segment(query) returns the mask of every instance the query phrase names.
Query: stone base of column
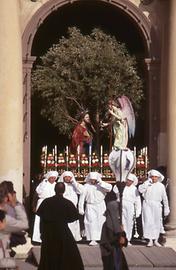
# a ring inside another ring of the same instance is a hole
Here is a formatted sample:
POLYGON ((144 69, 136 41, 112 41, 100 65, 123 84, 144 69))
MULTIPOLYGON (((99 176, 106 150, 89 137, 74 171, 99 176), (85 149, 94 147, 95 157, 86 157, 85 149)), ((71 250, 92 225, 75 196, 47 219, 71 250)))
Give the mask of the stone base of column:
POLYGON ((169 237, 174 237, 175 236, 176 238, 176 224, 170 223, 169 223, 164 226, 166 231, 166 236, 169 237))
POLYGON ((169 247, 174 249, 176 252, 176 225, 174 224, 169 224, 165 225, 165 227, 166 232, 165 237, 166 241, 164 245, 165 247, 169 247))

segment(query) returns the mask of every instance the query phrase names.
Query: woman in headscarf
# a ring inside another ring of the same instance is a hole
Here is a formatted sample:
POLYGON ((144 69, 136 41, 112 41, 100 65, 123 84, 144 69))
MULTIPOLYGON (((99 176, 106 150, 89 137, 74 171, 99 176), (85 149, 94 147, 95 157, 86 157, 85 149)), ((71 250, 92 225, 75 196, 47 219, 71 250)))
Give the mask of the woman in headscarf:
POLYGON ((168 216, 170 212, 167 195, 166 193, 165 186, 161 183, 164 179, 164 177, 159 171, 151 169, 148 173, 148 178, 143 184, 139 185, 139 192, 142 193, 144 199, 143 202, 142 214, 144 238, 149 239, 149 241, 147 245, 149 247, 153 246, 153 239, 154 241, 154 245, 157 246, 161 246, 158 240, 160 233, 160 232, 162 225, 162 207, 164 207, 164 216, 168 216))
MULTIPOLYGON (((42 182, 37 186, 36 191, 38 195, 39 200, 38 198, 36 209, 37 210, 44 199, 51 197, 55 195, 55 187, 56 181, 58 177, 58 172, 56 171, 50 171, 46 173, 42 182)), ((39 216, 35 215, 34 227, 33 231, 33 235, 32 240, 36 242, 41 242, 40 233, 40 220, 39 216)))
POLYGON ((82 216, 84 213, 84 202, 85 204, 85 214, 84 219, 85 231, 85 235, 87 240, 90 241, 89 245, 97 245, 96 241, 100 240, 101 232, 103 224, 105 220, 105 216, 104 215, 106 209, 105 200, 106 193, 111 191, 112 187, 112 185, 103 181, 102 180, 101 175, 97 172, 90 172, 87 176, 85 180, 86 184, 84 186, 84 191, 81 195, 79 201, 79 212, 82 216))
POLYGON ((100 245, 101 254, 103 265, 103 270, 118 270, 122 269, 124 270, 128 269, 125 263, 125 259, 122 252, 122 247, 126 247, 128 242, 126 237, 126 233, 124 232, 122 227, 120 223, 119 203, 116 199, 111 201, 107 203, 107 208, 105 214, 106 220, 104 224, 103 225, 101 236, 100 245))
MULTIPOLYGON (((59 179, 59 182, 64 182, 65 186, 65 191, 63 195, 64 197, 65 198, 69 200, 77 207, 78 201, 78 195, 82 194, 84 189, 83 185, 77 182, 72 172, 70 171, 67 171, 63 172, 59 179)), ((77 220, 73 222, 68 224, 69 227, 76 241, 81 241, 80 228, 79 220, 77 220)))

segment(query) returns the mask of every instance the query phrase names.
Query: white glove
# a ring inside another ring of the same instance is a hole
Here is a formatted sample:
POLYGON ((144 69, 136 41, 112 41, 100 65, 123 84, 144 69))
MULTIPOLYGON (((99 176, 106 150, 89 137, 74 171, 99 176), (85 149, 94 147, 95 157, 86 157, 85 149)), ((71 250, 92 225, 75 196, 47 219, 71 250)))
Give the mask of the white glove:
POLYGON ((97 184, 101 184, 103 181, 100 179, 98 179, 97 182, 97 184))
POLYGON ((84 215, 84 211, 83 210, 79 210, 79 214, 82 215, 84 215))
POLYGON ((164 211, 164 216, 167 217, 169 215, 170 211, 169 209, 165 210, 164 211))

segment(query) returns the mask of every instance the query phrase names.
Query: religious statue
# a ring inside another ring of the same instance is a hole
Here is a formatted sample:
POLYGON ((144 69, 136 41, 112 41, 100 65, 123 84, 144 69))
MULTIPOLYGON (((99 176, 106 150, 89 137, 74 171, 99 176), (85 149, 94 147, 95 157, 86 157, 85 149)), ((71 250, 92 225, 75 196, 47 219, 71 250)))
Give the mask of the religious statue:
POLYGON ((92 144, 93 137, 93 133, 95 133, 95 130, 92 124, 91 125, 90 117, 88 111, 83 111, 80 116, 80 120, 76 126, 73 132, 72 137, 70 149, 71 153, 73 153, 75 154, 79 152, 80 156, 82 154, 88 154, 89 152, 89 148, 92 144))
POLYGON ((112 99, 108 101, 109 112, 111 116, 111 123, 101 123, 102 128, 111 124, 112 125, 114 138, 113 149, 109 156, 109 163, 112 170, 116 177, 116 181, 125 182, 128 175, 134 167, 134 161, 135 161, 133 153, 127 146, 129 137, 134 136, 135 128, 135 117, 133 109, 130 100, 125 96, 121 96, 117 100, 112 99))

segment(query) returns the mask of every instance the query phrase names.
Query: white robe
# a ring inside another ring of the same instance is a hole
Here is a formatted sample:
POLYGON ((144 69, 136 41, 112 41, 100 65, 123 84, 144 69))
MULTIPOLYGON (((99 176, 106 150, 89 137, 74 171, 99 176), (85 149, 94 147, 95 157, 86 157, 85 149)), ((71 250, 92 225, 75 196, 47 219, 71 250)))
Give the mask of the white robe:
MULTIPOLYGON (((73 183, 65 183, 64 181, 65 187, 65 191, 63 195, 64 197, 65 198, 69 200, 77 207, 78 201, 78 194, 82 194, 84 189, 84 186, 75 181, 71 182, 73 183)), ((68 223, 68 225, 76 241, 80 241, 82 239, 80 233, 80 227, 79 220, 77 220, 71 223, 68 223)))
MULTIPOLYGON (((37 210, 44 199, 51 197, 55 195, 55 186, 56 182, 52 183, 51 183, 46 179, 45 179, 37 186, 36 191, 37 193, 39 198, 37 202, 36 210, 37 210)), ((35 216, 33 232, 32 241, 39 242, 41 242, 40 233, 40 217, 36 215, 35 216)))
POLYGON ((110 192, 112 188, 112 185, 108 183, 101 181, 98 184, 94 185, 89 183, 89 182, 84 185, 84 191, 81 195, 79 201, 79 212, 82 213, 84 212, 84 203, 86 203, 85 210, 84 222, 85 228, 85 235, 87 240, 100 240, 102 227, 104 222, 105 222, 105 218, 104 214, 106 209, 105 201, 104 200, 107 192, 110 192))
POLYGON ((161 225, 162 219, 162 204, 163 202, 164 210, 164 215, 166 216, 168 215, 170 211, 169 209, 168 200, 165 188, 163 184, 159 182, 154 183, 153 184, 151 179, 149 179, 139 186, 139 192, 141 192, 142 193, 144 198, 142 211, 143 227, 144 238, 151 239, 158 239, 161 230, 162 224, 161 225))
MULTIPOLYGON (((139 217, 141 213, 141 199, 138 191, 135 185, 132 184, 131 186, 125 186, 122 196, 122 222, 128 241, 130 241, 132 236, 132 232, 134 223, 134 217, 139 217)), ((118 198, 119 191, 116 185, 115 185, 113 189, 113 190, 118 198)))

